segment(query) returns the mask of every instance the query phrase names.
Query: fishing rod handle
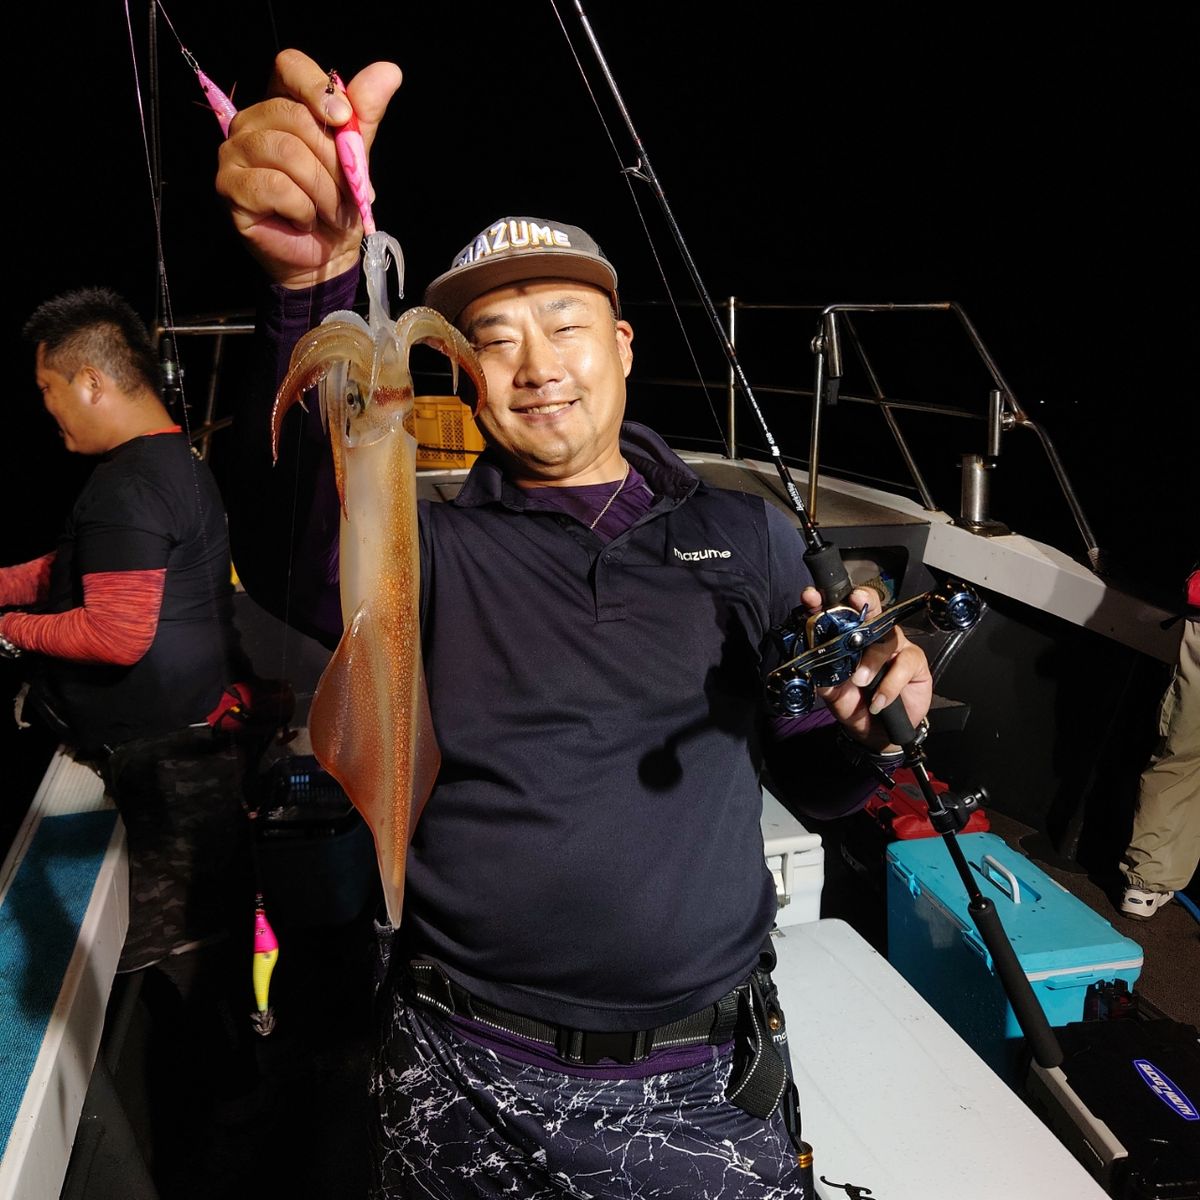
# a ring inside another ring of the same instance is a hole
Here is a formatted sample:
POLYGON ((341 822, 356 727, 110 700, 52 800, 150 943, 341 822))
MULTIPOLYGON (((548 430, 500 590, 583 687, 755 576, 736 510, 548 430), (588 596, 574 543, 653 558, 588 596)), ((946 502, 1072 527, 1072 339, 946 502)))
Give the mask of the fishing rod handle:
POLYGON ((1035 1060, 1039 1066, 1048 1069, 1061 1065, 1064 1055, 1060 1044, 1006 934, 995 905, 990 899, 981 896, 969 902, 968 909, 985 943, 996 972, 1035 1060))
POLYGON ((824 544, 807 551, 803 557, 813 579, 813 584, 821 594, 826 607, 845 604, 853 588, 840 553, 834 544, 826 542, 824 544))
MULTIPOLYGON (((969 897, 968 910, 985 944, 999 979, 1035 1060, 1044 1068, 1058 1067, 1063 1060, 1063 1051, 1013 949, 994 903, 982 894, 953 829, 941 834, 969 897)), ((907 761, 912 762, 923 794, 932 815, 935 803, 931 785, 924 767, 924 756, 919 737, 898 697, 877 715, 890 739, 904 748, 907 761)), ((882 670, 869 687, 873 692, 884 674, 882 670)))
MULTIPOLYGON (((918 741, 917 732, 910 719, 900 697, 897 697, 876 715, 883 726, 891 742, 906 749, 918 741)), ((872 692, 881 679, 882 671, 871 686, 872 692)))

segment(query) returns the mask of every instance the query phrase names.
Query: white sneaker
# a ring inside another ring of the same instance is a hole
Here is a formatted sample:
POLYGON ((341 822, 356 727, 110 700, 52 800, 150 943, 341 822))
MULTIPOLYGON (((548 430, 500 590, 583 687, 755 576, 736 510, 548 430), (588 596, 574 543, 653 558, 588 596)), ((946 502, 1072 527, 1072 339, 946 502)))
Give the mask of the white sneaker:
POLYGON ((1119 909, 1123 915, 1139 920, 1149 920, 1157 910, 1173 899, 1174 891, 1152 891, 1138 887, 1130 886, 1126 889, 1119 909))

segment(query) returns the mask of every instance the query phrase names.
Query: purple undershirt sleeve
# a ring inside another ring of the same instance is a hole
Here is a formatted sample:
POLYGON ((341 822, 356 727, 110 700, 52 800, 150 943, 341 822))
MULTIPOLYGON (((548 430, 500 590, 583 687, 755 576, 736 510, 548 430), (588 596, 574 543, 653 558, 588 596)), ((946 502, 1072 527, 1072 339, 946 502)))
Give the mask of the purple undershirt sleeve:
POLYGON ((774 718, 769 720, 765 738, 764 784, 788 808, 803 819, 831 820, 848 815, 862 808, 878 785, 875 777, 850 764, 836 745, 837 724, 831 713, 819 704, 802 718, 774 718))
POLYGON ((360 273, 358 266, 311 289, 292 290, 276 285, 264 288, 257 314, 255 360, 251 380, 234 415, 234 454, 236 462, 227 494, 232 554, 238 574, 250 596, 267 610, 328 646, 335 646, 342 630, 338 587, 338 508, 328 441, 315 404, 291 410, 281 432, 278 463, 272 461, 270 422, 275 395, 286 373, 295 342, 331 312, 353 307, 360 273))

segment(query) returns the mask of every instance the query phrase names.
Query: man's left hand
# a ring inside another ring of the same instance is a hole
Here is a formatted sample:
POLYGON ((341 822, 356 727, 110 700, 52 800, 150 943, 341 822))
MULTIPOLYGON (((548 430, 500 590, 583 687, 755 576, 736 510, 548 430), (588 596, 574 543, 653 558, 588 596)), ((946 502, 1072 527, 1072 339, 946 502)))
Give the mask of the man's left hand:
MULTIPOLYGON (((853 677, 837 687, 817 689, 817 693, 851 737, 876 751, 895 749, 876 714, 899 697, 914 728, 926 715, 932 702, 932 677, 925 654, 896 626, 890 633, 866 648, 853 677), (863 691, 885 667, 880 683, 868 700, 863 691)), ((846 603, 857 611, 868 606, 867 620, 880 616, 882 609, 880 595, 871 588, 858 588, 852 592, 846 603)), ((811 613, 819 612, 823 604, 818 589, 811 587, 803 591, 802 602, 811 613)))

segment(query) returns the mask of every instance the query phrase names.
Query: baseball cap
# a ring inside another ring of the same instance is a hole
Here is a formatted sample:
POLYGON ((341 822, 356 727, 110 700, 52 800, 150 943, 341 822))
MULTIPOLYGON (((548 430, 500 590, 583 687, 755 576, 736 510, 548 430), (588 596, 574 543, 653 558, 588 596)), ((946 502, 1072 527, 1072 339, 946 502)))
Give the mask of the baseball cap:
POLYGON ((615 307, 617 303, 617 273, 594 239, 577 226, 531 217, 504 217, 490 224, 456 254, 449 269, 427 287, 423 302, 453 321, 471 301, 488 291, 527 279, 546 277, 576 280, 596 286, 610 295, 615 307))

